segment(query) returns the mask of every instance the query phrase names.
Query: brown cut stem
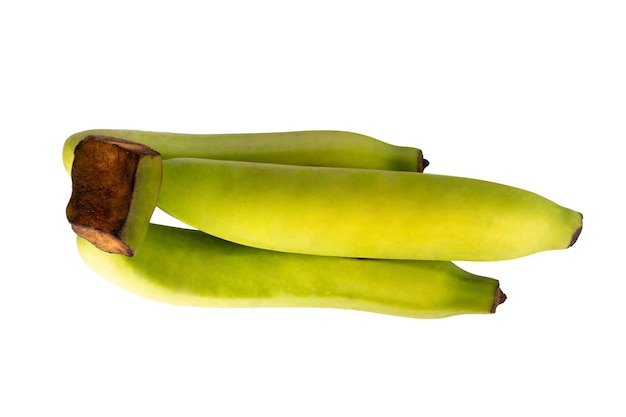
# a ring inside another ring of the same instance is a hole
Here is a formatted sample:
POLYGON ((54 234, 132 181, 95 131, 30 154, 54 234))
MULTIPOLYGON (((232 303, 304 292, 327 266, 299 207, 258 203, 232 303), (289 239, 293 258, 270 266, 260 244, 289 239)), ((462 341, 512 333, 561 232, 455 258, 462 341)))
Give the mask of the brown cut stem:
POLYGON ((156 204, 160 182, 161 157, 159 153, 144 145, 120 139, 101 136, 88 136, 76 146, 71 175, 72 179, 72 194, 66 209, 67 218, 75 233, 89 241, 103 251, 133 256, 139 241, 143 239, 141 235, 145 229, 156 204))

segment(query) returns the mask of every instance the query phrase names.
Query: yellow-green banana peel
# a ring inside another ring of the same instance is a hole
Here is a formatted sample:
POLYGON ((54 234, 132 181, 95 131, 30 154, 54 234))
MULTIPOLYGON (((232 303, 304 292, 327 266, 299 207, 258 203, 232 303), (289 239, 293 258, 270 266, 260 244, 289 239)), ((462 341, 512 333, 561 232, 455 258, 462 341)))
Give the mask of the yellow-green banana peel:
POLYGON ((298 166, 191 158, 171 158, 163 161, 163 177, 157 206, 178 219, 209 234, 241 244, 280 251, 318 255, 369 258, 475 261, 489 261, 511 259, 542 251, 567 248, 573 244, 582 227, 582 215, 534 193, 515 187, 476 179, 430 174, 347 168, 298 166))
POLYGON ((78 238, 79 253, 89 267, 101 276, 127 290, 153 300, 177 305, 220 308, 233 307, 295 307, 348 309, 415 318, 437 318, 463 314, 486 314, 495 312, 495 308, 506 298, 500 289, 497 280, 472 274, 450 262, 385 260, 367 260, 282 253, 243 246, 217 238, 198 231, 151 224, 140 251, 132 258, 100 251, 82 238, 78 238))

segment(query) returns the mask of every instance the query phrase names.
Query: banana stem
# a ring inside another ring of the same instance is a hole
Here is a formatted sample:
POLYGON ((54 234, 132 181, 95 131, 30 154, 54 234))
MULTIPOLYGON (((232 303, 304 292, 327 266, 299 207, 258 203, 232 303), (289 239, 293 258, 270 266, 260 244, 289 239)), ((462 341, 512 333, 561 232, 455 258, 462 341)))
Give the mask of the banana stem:
POLYGON ((76 234, 86 239, 103 251, 107 252, 133 256, 145 237, 150 219, 156 207, 161 182, 162 162, 160 154, 144 145, 114 138, 90 136, 79 143, 75 150, 72 172, 72 194, 66 209, 66 216, 76 234))

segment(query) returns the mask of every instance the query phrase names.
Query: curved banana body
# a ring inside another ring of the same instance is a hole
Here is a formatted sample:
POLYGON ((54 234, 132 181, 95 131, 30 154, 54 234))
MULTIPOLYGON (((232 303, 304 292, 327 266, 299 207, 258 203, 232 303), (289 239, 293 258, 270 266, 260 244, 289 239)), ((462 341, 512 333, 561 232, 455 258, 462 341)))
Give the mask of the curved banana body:
POLYGON ((542 251, 570 247, 583 226, 581 214, 528 191, 500 184, 475 179, 429 174, 342 168, 312 167, 186 158, 163 160, 163 176, 158 205, 164 211, 190 225, 215 236, 241 244, 286 252, 345 257, 473 261, 502 260, 516 258, 542 251))
POLYGON ((347 167, 421 172, 426 164, 420 149, 393 145, 367 136, 351 132, 322 130, 269 133, 229 134, 189 134, 127 130, 102 129, 85 131, 73 134, 64 142, 63 159, 66 170, 70 173, 76 145, 87 136, 105 136, 128 140, 148 146, 161 154, 163 159, 179 157, 190 157, 315 166, 347 167))
POLYGON ((134 293, 158 301, 179 305, 209 307, 312 307, 349 309, 416 318, 436 318, 462 314, 494 313, 495 309, 506 297, 501 291, 497 280, 472 274, 449 262, 423 261, 367 260, 282 253, 243 246, 216 238, 198 231, 151 224, 141 250, 132 258, 103 252, 81 238, 78 238, 79 253, 89 267, 104 278, 134 293))

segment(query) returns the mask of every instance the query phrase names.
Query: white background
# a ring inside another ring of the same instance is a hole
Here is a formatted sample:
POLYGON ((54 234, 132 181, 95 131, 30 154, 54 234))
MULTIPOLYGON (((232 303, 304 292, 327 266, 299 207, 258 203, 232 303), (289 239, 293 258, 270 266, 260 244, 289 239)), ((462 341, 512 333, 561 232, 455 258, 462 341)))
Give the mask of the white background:
POLYGON ((101 1, 27 1, 4 1, 0 7, 0 113, 2 132, 2 269, 0 285, 0 416, 352 416, 479 416, 625 415, 624 264, 623 146, 626 132, 626 12, 619 1, 270 1, 101 1), (585 214, 585 228, 577 244, 568 250, 547 252, 512 261, 462 264, 470 271, 498 278, 509 298, 494 315, 417 320, 350 311, 291 309, 239 310, 196 309, 164 305, 124 292, 91 272, 80 260, 64 211, 72 186, 60 160, 63 142, 71 133, 92 128, 120 128, 199 133, 228 133, 324 129, 354 130, 394 144, 421 147, 431 162, 428 172, 483 178, 531 190, 585 214))

